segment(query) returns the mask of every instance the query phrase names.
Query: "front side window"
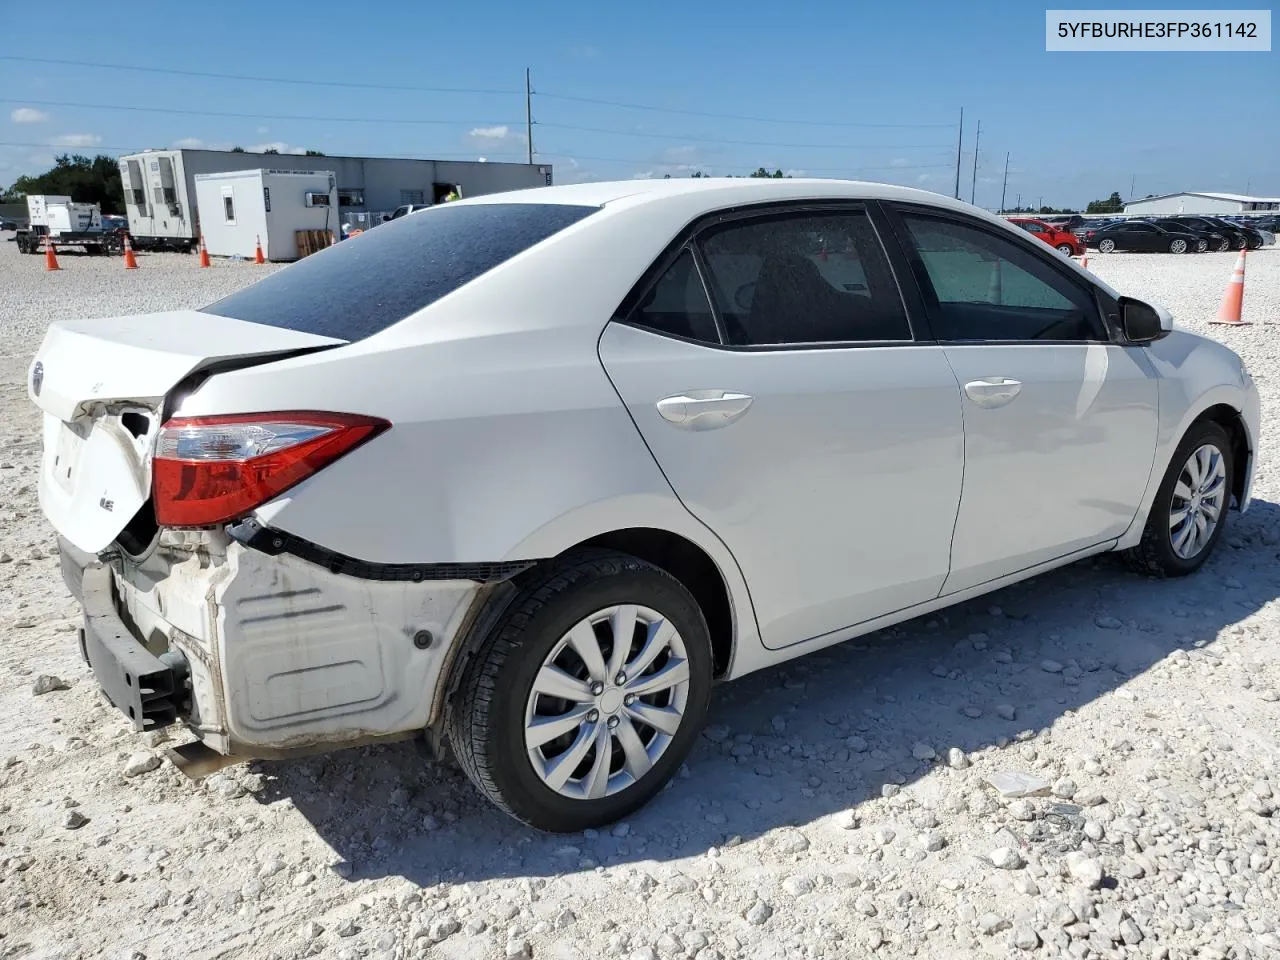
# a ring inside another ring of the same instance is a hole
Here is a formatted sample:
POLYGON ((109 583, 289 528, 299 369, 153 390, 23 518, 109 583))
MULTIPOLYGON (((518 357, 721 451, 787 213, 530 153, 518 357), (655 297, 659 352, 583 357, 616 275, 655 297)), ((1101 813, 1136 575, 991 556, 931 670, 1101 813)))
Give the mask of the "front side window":
POLYGON ((783 214, 729 222, 706 233, 697 240, 708 269, 708 282, 730 344, 756 346, 854 342, 911 341, 912 335, 899 291, 870 219, 864 211, 783 214))
POLYGON ((951 220, 907 212, 903 217, 918 257, 921 284, 932 297, 934 335, 942 341, 1033 341, 1038 340, 1103 341, 1108 339, 1092 296, 1060 274, 1046 258, 994 233, 951 220))

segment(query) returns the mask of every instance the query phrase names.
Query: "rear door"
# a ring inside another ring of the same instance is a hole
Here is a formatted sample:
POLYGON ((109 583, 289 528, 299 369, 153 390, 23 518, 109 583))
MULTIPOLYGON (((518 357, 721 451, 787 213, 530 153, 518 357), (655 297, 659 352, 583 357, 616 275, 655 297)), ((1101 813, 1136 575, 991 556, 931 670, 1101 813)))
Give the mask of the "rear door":
POLYGON ((964 491, 955 530, 945 594, 950 594, 1090 548, 1122 535, 1132 522, 1146 488, 1157 439, 1157 379, 1144 349, 1112 343, 1093 290, 1057 257, 1028 247, 994 226, 957 214, 942 214, 903 205, 897 223, 906 243, 913 247, 913 268, 923 289, 932 333, 940 342, 962 388, 965 431, 964 491))
POLYGON ((747 212, 718 220, 660 261, 601 336, 600 359, 681 502, 727 544, 746 578, 765 645, 775 648, 806 641, 936 597, 947 575, 950 541, 960 494, 963 437, 958 386, 940 347, 916 339, 870 212, 860 206, 747 212))

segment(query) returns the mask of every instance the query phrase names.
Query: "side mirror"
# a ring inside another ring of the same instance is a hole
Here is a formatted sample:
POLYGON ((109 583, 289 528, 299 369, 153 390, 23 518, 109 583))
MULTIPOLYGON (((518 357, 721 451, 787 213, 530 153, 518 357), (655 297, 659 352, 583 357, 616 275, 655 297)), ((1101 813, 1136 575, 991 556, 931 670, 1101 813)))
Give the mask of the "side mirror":
POLYGON ((384 214, 380 217, 382 222, 389 222, 393 217, 389 214, 384 214))
POLYGON ((1173 317, 1166 309, 1129 297, 1121 297, 1119 303, 1121 314, 1121 323, 1125 337, 1130 343, 1139 344, 1151 343, 1164 337, 1173 329, 1173 317))

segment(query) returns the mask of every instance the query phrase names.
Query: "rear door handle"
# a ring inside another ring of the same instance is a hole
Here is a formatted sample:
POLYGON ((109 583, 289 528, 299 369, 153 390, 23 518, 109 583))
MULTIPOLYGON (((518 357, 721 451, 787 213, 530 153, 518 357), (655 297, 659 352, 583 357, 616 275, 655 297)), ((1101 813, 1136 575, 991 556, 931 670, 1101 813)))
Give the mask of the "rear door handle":
POLYGON ((745 413, 753 401, 751 395, 720 390, 697 390, 661 399, 656 404, 659 414, 670 423, 696 430, 713 429, 733 422, 745 413))
POLYGON ((968 397, 978 405, 987 408, 1000 407, 1012 401, 1021 391, 1022 383, 1014 379, 999 377, 988 377, 966 383, 964 389, 968 397))

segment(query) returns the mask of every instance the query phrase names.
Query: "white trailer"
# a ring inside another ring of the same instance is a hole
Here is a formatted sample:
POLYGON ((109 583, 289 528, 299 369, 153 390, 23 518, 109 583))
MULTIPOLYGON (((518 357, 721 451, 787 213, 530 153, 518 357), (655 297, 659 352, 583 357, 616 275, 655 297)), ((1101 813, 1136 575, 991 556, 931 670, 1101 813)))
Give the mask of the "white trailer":
POLYGON ((340 228, 337 210, 338 200, 335 173, 327 170, 292 170, 256 169, 196 175, 194 179, 196 204, 207 250, 211 256, 252 258, 260 241, 265 259, 273 261, 292 261, 303 255, 297 241, 297 231, 318 231, 336 236, 340 228))
POLYGON ((20 252, 29 254, 42 253, 46 240, 52 240, 57 247, 80 246, 90 255, 117 251, 123 243, 115 232, 104 230, 99 204, 75 203, 70 196, 56 195, 31 195, 26 198, 29 217, 28 226, 18 231, 16 241, 20 252))
POLYGON ((295 155, 185 149, 151 150, 118 158, 131 238, 136 249, 193 249, 200 233, 194 179, 197 175, 266 168, 281 170, 311 170, 319 168, 335 171, 339 200, 334 219, 335 230, 340 229, 341 214, 390 211, 405 204, 435 204, 455 190, 467 197, 552 184, 552 165, 538 164, 295 155))

